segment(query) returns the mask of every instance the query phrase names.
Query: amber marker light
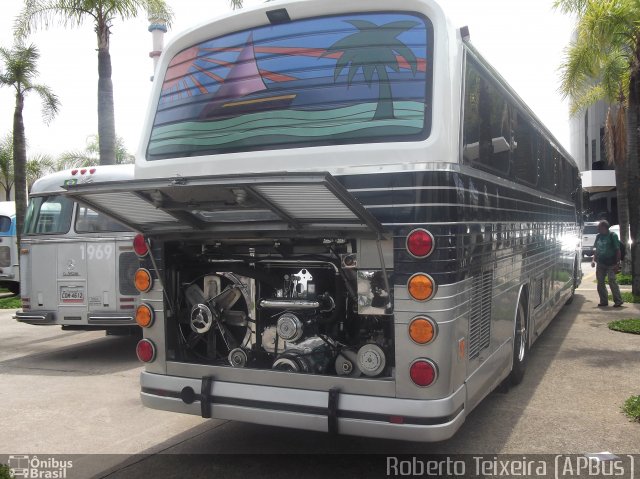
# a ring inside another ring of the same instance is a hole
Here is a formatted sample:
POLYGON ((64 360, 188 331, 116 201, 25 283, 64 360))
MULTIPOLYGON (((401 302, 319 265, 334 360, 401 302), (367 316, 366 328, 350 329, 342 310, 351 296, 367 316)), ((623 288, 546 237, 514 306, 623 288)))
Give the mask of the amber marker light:
POLYGON ((434 280, 428 274, 422 273, 417 273, 410 277, 407 285, 410 296, 415 300, 420 301, 426 301, 432 298, 435 293, 436 287, 434 280))
POLYGON ((148 292, 151 288, 153 283, 152 278, 150 273, 147 269, 143 268, 139 268, 136 272, 134 276, 134 283, 137 290, 141 292, 148 292))
POLYGON ((429 343, 436 337, 436 324, 430 318, 424 317, 416 317, 409 323, 409 337, 415 342, 422 345, 429 343))
POLYGON ((135 317, 136 322, 140 327, 147 328, 151 326, 154 322, 155 316, 153 309, 148 305, 143 303, 137 307, 135 317))

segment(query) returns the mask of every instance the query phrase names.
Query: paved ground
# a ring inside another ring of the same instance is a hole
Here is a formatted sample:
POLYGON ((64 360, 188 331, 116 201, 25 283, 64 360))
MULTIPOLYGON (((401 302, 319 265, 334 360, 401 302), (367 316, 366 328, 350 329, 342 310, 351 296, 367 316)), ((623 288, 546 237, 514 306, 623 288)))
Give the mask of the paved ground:
MULTIPOLYGON (((102 333, 64 332, 54 327, 37 327, 16 323, 9 312, 0 313, 0 410, 1 418, 0 454, 135 454, 142 453, 231 454, 254 453, 267 454, 266 465, 252 473, 264 473, 272 465, 288 462, 279 454, 368 453, 384 454, 465 453, 495 454, 574 453, 609 451, 617 453, 640 453, 640 424, 629 422, 620 411, 621 404, 629 396, 640 392, 640 336, 611 332, 605 324, 612 319, 640 316, 640 305, 627 305, 620 309, 598 309, 592 270, 584 263, 586 276, 572 305, 567 306, 534 345, 524 383, 506 393, 493 393, 470 415, 460 431, 451 440, 434 444, 410 443, 347 437, 331 438, 323 434, 192 417, 142 408, 138 396, 138 375, 141 369, 134 355, 135 337, 105 337, 102 333)), ((77 477, 86 477, 101 470, 110 470, 113 477, 147 477, 154 466, 153 460, 143 459, 129 468, 121 455, 77 458, 84 472, 77 477)), ((182 465, 172 476, 166 463, 160 466, 164 477, 199 477, 202 470, 211 473, 213 464, 206 461, 189 475, 182 465)), ((218 459, 218 477, 237 477, 232 472, 245 463, 239 459, 225 461, 218 459)))

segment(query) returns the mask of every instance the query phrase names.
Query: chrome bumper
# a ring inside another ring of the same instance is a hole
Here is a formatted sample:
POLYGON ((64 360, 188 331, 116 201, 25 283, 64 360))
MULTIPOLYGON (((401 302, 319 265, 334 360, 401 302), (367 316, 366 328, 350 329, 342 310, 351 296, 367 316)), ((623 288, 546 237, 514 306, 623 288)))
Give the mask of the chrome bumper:
POLYGON ((201 380, 141 372, 141 398, 144 405, 151 408, 215 418, 325 432, 335 432, 340 434, 414 441, 440 441, 450 438, 463 423, 466 413, 464 406, 466 394, 464 385, 449 397, 435 400, 419 400, 346 394, 341 394, 338 390, 319 391, 217 381, 208 376, 201 380))
POLYGON ((53 324, 56 318, 55 311, 17 311, 15 315, 17 321, 26 323, 31 324, 53 324))

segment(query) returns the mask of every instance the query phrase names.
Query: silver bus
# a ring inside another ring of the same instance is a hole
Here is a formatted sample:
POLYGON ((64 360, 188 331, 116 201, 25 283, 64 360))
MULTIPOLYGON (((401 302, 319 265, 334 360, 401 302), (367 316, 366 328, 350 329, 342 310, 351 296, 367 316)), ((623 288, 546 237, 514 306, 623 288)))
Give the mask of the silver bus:
POLYGON ((574 161, 505 81, 449 22, 435 0, 363 1, 314 0, 272 2, 203 24, 175 38, 161 56, 132 182, 68 187, 69 196, 111 216, 141 233, 133 241, 141 262, 134 281, 141 294, 135 317, 145 333, 136 350, 146 367, 141 376, 141 397, 145 406, 189 414, 343 434, 438 442, 453 435, 476 405, 498 385, 522 382, 532 344, 572 295, 579 282, 581 185, 574 161))
POLYGON ((61 325, 63 329, 84 330, 105 329, 111 332, 122 331, 123 326, 138 329, 134 319, 134 311, 139 293, 132 283, 132 275, 138 264, 131 244, 134 234, 129 228, 62 195, 64 184, 92 184, 102 181, 125 181, 133 178, 133 165, 75 168, 50 174, 35 182, 30 193, 30 200, 20 247, 21 258, 20 265, 21 270, 22 310, 17 312, 16 319, 21 322, 40 325, 61 325))

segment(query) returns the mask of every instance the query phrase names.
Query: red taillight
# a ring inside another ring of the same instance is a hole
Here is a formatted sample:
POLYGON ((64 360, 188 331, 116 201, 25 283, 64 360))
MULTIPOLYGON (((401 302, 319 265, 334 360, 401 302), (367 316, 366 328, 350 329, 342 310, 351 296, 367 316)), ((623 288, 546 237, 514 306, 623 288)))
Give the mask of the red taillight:
POLYGON ((152 362, 155 358, 155 348, 154 344, 150 341, 146 339, 141 339, 138 343, 136 347, 136 353, 139 360, 143 362, 152 362))
POLYGON ((79 170, 75 169, 71 171, 72 176, 73 175, 77 175, 78 171, 79 170))
POLYGON ((428 256, 433 252, 434 244, 434 239, 431 233, 423 229, 415 229, 407 236, 406 243, 407 251, 413 256, 417 258, 424 258, 428 256))
POLYGON ((142 257, 146 256, 149 252, 147 244, 143 235, 138 233, 134 238, 133 243, 133 247, 135 252, 137 256, 142 257))
POLYGON ((93 168, 89 170, 89 172, 90 174, 94 174, 96 172, 96 168, 93 168))
POLYGON ((86 174, 87 170, 85 169, 81 169, 80 172, 81 176, 82 175, 86 174))
POLYGON ((434 363, 425 359, 420 359, 413 362, 410 368, 410 376, 412 381, 417 385, 423 387, 430 386, 434 382, 437 377, 437 369, 434 363))

